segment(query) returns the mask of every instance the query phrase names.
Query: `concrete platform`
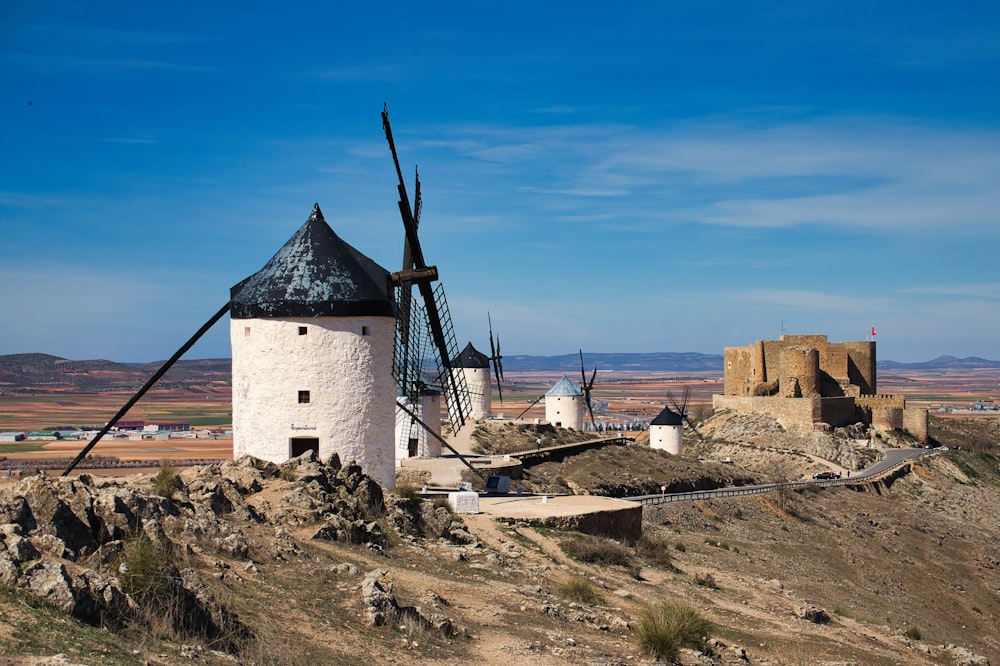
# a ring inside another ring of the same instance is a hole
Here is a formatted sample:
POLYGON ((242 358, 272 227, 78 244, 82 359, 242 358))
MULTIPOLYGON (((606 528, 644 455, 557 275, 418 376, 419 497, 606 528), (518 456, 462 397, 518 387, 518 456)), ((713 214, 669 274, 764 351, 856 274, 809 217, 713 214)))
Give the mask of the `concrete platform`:
POLYGON ((515 524, 535 524, 567 529, 573 529, 596 536, 602 536, 626 542, 634 542, 641 537, 642 505, 631 501, 598 496, 561 495, 553 496, 511 494, 504 496, 480 496, 479 511, 500 521, 515 524))

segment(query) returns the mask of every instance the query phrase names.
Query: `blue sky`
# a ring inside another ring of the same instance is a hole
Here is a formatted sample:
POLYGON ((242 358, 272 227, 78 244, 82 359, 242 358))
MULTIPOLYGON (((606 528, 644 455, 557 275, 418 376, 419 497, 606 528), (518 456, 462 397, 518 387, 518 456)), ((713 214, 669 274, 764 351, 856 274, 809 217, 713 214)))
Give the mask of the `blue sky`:
MULTIPOLYGON (((422 243, 428 263, 438 265, 459 340, 488 350, 487 311, 507 354, 685 351, 712 353, 789 333, 825 333, 833 340, 858 340, 875 325, 880 358, 916 362, 945 354, 1000 359, 1000 9, 992 3, 844 2, 407 3, 35 2, 13 0, 0 5, 0 313, 0 353, 45 352, 69 358, 149 361, 168 357, 227 300, 229 287, 260 268, 306 219, 317 201, 337 234, 392 271, 400 268, 403 231, 396 207, 396 178, 378 115, 386 102, 411 195, 413 168, 419 166, 423 191, 422 243)), ((195 358, 229 356, 228 321, 218 325, 187 356, 195 358)))

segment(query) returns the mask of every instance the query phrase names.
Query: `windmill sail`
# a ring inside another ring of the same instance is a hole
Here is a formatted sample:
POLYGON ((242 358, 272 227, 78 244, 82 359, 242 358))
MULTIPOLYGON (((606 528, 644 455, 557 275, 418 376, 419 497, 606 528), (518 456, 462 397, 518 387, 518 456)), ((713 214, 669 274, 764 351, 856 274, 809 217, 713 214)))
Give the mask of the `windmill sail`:
POLYGON ((416 182, 416 208, 411 208, 392 134, 387 108, 382 111, 383 127, 392 155, 398 179, 398 205, 406 235, 403 270, 392 277, 399 290, 400 314, 397 318, 397 353, 399 357, 394 364, 399 374, 397 380, 400 393, 410 398, 423 385, 424 357, 414 348, 412 338, 418 323, 431 339, 436 371, 434 382, 445 395, 453 430, 457 431, 464 425, 470 403, 464 375, 451 371, 451 360, 457 357, 458 349, 442 285, 431 285, 438 277, 436 266, 427 266, 417 232, 421 205, 419 175, 416 182), (414 284, 418 289, 424 317, 415 317, 414 299, 410 296, 414 284))

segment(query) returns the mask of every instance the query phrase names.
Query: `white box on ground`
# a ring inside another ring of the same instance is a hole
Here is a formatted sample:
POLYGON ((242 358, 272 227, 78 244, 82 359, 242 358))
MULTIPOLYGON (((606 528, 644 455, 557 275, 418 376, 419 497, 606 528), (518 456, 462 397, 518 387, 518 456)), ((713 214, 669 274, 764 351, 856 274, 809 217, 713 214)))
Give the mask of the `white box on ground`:
POLYGON ((458 491, 448 493, 448 501, 454 512, 459 514, 468 513, 479 513, 479 494, 476 492, 458 491))

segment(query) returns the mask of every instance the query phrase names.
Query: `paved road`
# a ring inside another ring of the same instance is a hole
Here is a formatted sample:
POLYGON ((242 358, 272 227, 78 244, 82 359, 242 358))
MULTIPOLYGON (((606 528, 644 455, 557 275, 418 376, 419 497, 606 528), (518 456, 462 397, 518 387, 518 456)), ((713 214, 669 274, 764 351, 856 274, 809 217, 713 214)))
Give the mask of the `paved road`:
POLYGON ((679 501, 709 499, 757 494, 776 491, 782 486, 793 490, 811 485, 825 486, 830 485, 847 485, 875 477, 907 461, 932 453, 935 449, 908 448, 906 449, 884 449, 882 460, 854 474, 849 478, 826 480, 806 480, 780 484, 761 484, 729 487, 713 490, 638 496, 623 498, 645 504, 659 504, 679 501))
POLYGON ((853 475, 853 478, 864 479, 872 476, 876 476, 884 471, 893 467, 902 461, 914 459, 931 452, 935 449, 913 448, 908 448, 904 449, 886 449, 882 451, 883 455, 883 459, 871 466, 853 475))

